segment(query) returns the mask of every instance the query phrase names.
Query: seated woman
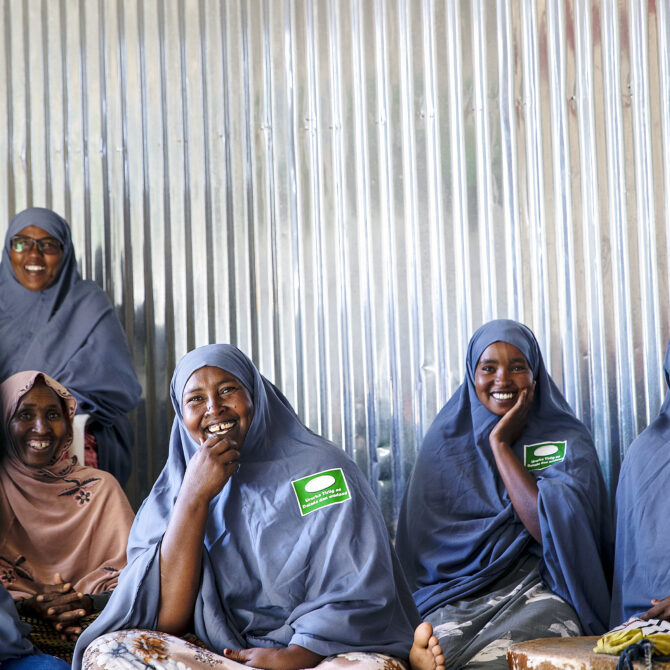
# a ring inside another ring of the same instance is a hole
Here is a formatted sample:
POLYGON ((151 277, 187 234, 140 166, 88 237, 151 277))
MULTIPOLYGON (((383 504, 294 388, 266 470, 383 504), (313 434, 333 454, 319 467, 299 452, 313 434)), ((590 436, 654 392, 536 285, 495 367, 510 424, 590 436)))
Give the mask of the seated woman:
POLYGON ((424 622, 417 630, 410 660, 417 666, 435 667, 432 634, 438 638, 447 668, 507 668, 506 649, 513 642, 541 637, 602 633, 606 629, 610 597, 611 527, 608 500, 595 448, 587 428, 576 418, 546 369, 535 337, 528 328, 514 321, 497 320, 480 327, 469 342, 465 380, 435 419, 425 438, 401 507, 396 547, 424 622))
POLYGON ((130 473, 133 431, 126 414, 137 405, 141 392, 122 327, 106 294, 95 282, 82 280, 78 270, 68 224, 54 212, 40 208, 30 208, 15 215, 7 231, 0 269, 0 381, 21 370, 39 369, 63 383, 77 399, 79 413, 89 415, 86 443, 93 447, 87 451, 85 463, 110 472, 124 485, 130 473))
MULTIPOLYGON (((662 619, 670 622, 670 582, 668 566, 670 554, 670 503, 665 485, 670 479, 670 391, 668 391, 657 417, 631 444, 625 455, 620 474, 616 497, 616 539, 612 604, 610 623, 615 626, 635 616, 645 619, 662 619)), ((670 342, 665 352, 664 369, 666 384, 670 387, 670 342)))
POLYGON ((116 584, 120 570, 125 566, 125 549, 134 514, 118 482, 110 475, 100 470, 76 465, 66 454, 72 438, 72 421, 77 402, 63 386, 44 373, 29 371, 15 374, 0 385, 3 423, 7 443, 0 467, 0 581, 16 601, 20 612, 47 635, 51 630, 55 646, 67 653, 68 645, 59 644, 61 640, 74 641, 81 632, 81 618, 102 608, 116 584))
POLYGON ((12 599, 8 592, 0 585, 0 670, 68 670, 69 664, 62 660, 45 654, 40 654, 34 647, 27 637, 30 630, 29 626, 20 621, 12 599))
POLYGON ((339 665, 362 661, 370 668, 402 668, 401 658, 407 659, 418 614, 390 543, 377 502, 357 466, 339 448, 305 428, 283 395, 232 345, 206 345, 187 354, 176 367, 170 388, 176 414, 167 464, 137 515, 128 545, 129 562, 104 612, 79 638, 72 666, 79 669, 85 649, 84 665, 89 669, 119 662, 130 667, 175 667, 179 662, 192 669, 248 666, 278 670, 316 667, 327 656, 345 654, 339 665), (205 649, 174 636, 194 633, 205 649))

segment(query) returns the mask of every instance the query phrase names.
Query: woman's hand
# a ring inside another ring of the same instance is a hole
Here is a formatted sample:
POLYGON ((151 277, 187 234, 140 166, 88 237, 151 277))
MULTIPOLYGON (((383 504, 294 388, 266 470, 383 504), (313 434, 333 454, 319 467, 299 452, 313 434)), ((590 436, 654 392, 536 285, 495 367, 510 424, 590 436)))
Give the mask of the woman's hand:
POLYGON ((157 629, 173 635, 181 635, 187 628, 190 622, 199 586, 203 542, 210 502, 223 488, 238 468, 240 455, 236 444, 222 441, 221 435, 212 434, 202 444, 189 461, 171 517, 161 545, 161 590, 157 629))
POLYGON ((82 618, 93 611, 93 603, 91 598, 83 593, 74 591, 70 582, 64 582, 60 574, 56 573, 53 580, 53 584, 43 584, 39 593, 29 599, 22 601, 21 606, 32 611, 45 620, 50 622, 59 633, 62 640, 76 640, 83 630, 77 623, 82 618))
POLYGON ((491 432, 489 439, 490 443, 493 449, 494 443, 503 443, 510 446, 519 438, 525 426, 531 407, 534 395, 535 385, 535 380, 530 387, 523 389, 519 395, 517 401, 513 407, 503 415, 491 432))
POLYGON ((180 491, 180 496, 186 496, 205 501, 209 503, 223 488, 239 466, 240 453, 234 446, 222 440, 221 435, 213 434, 204 441, 188 463, 180 491))
POLYGON ((299 645, 290 645, 285 648, 254 648, 234 650, 226 648, 223 655, 229 659, 248 666, 265 670, 295 670, 314 667, 323 660, 324 656, 319 655, 299 645))
POLYGON ((537 542, 542 543, 541 531, 537 506, 538 490, 536 479, 524 466, 510 447, 520 436, 525 426, 534 395, 535 380, 532 385, 522 390, 516 402, 500 419, 489 435, 489 441, 497 467, 515 510, 525 527, 537 542))
POLYGON ((659 619, 667 621, 670 621, 670 596, 669 596, 661 600, 657 599, 651 599, 652 607, 641 615, 639 618, 644 620, 655 619, 659 619))

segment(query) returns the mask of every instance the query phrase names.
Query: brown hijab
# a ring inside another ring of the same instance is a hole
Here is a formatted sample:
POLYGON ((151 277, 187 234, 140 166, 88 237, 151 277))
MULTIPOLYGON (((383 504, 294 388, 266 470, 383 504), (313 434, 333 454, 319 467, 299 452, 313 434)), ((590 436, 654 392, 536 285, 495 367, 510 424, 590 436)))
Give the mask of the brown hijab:
POLYGON ((114 477, 103 471, 77 465, 76 458, 64 457, 72 440, 72 422, 76 407, 76 400, 63 386, 46 374, 36 371, 15 373, 0 385, 5 446, 0 465, 0 581, 15 599, 42 592, 42 584, 51 584, 56 572, 77 591, 91 594, 111 590, 116 586, 119 572, 126 564, 126 544, 134 515, 126 496, 114 477), (49 465, 41 468, 30 467, 24 464, 9 434, 8 427, 21 399, 38 381, 42 381, 62 399, 70 425, 69 436, 65 439, 49 465))

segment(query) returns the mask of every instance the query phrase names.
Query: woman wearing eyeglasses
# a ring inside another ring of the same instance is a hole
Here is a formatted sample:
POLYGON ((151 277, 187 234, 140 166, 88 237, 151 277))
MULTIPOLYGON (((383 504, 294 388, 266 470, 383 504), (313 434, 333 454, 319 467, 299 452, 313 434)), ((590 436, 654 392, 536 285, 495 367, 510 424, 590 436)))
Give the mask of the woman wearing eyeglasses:
POLYGON ((41 208, 29 208, 17 214, 12 220, 7 231, 0 266, 0 381, 19 371, 39 368, 71 390, 77 401, 79 413, 87 414, 85 464, 109 471, 124 485, 130 472, 133 431, 126 414, 136 406, 142 391, 135 373, 123 329, 107 296, 95 282, 83 280, 78 270, 69 227, 66 221, 53 211, 41 208))

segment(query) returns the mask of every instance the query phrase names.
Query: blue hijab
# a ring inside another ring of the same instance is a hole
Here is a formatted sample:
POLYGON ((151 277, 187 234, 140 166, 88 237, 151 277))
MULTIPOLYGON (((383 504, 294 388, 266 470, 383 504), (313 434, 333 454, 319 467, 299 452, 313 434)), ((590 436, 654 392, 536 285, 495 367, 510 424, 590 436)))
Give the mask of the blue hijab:
POLYGON ((38 653, 28 639, 28 635, 30 631, 30 626, 20 621, 15 605, 10 595, 4 587, 0 583, 0 662, 14 658, 38 653))
POLYGON ((572 605, 588 635, 606 631, 609 607, 609 578, 611 555, 611 527, 607 495, 593 442, 587 429, 576 417, 548 373, 534 335, 526 326, 510 320, 496 320, 482 326, 473 336, 468 346, 466 378, 438 415, 425 436, 401 509, 396 547, 422 617, 448 604, 481 591, 511 570, 528 553, 540 557, 540 573, 545 586, 572 605), (531 367, 536 384, 533 401, 524 431, 512 448, 523 464, 526 446, 566 442, 564 459, 534 471, 538 486, 538 506, 542 546, 532 538, 515 511, 498 471, 489 443, 489 434, 500 418, 484 407, 475 394, 474 373, 480 357, 489 344, 500 341, 512 344, 522 352, 531 367))
POLYGON ((49 209, 31 208, 18 213, 12 220, 6 234, 0 269, 0 382, 18 371, 37 369, 45 372, 69 389, 77 400, 78 411, 92 416, 91 428, 98 445, 99 468, 112 472, 123 485, 130 472, 133 431, 126 413, 135 407, 141 395, 141 389, 135 373, 123 329, 106 294, 96 283, 80 279, 69 227, 65 220, 49 209), (63 247, 61 267, 54 283, 43 291, 36 292, 24 288, 15 277, 10 258, 10 240, 29 225, 38 226, 60 241, 63 247))
MULTIPOLYGON (((670 595, 670 582, 668 567, 670 552, 670 501, 667 496, 670 482, 670 392, 668 390, 658 415, 630 446, 625 455, 620 474, 616 496, 616 540, 611 618, 610 623, 614 626, 651 608, 651 598, 662 599, 670 595)), ((670 342, 665 352, 664 369, 666 384, 670 387, 670 342)))
POLYGON ((226 647, 237 648, 300 645, 323 656, 350 651, 376 651, 407 658, 419 616, 391 544, 377 503, 359 468, 339 448, 305 428, 281 392, 259 373, 251 361, 232 345, 206 345, 187 354, 176 367, 170 388, 175 414, 167 463, 136 517, 128 544, 128 563, 104 612, 79 638, 72 667, 78 669, 84 649, 94 639, 105 632, 133 628, 156 629, 160 588, 160 546, 189 460, 199 447, 184 426, 181 410, 182 391, 193 372, 205 366, 216 366, 233 374, 248 389, 254 404, 253 418, 242 447, 240 467, 210 504, 202 563, 201 583, 194 610, 194 632, 212 651, 221 654, 226 647), (291 483, 304 477, 341 468, 352 498, 302 515, 291 483))

